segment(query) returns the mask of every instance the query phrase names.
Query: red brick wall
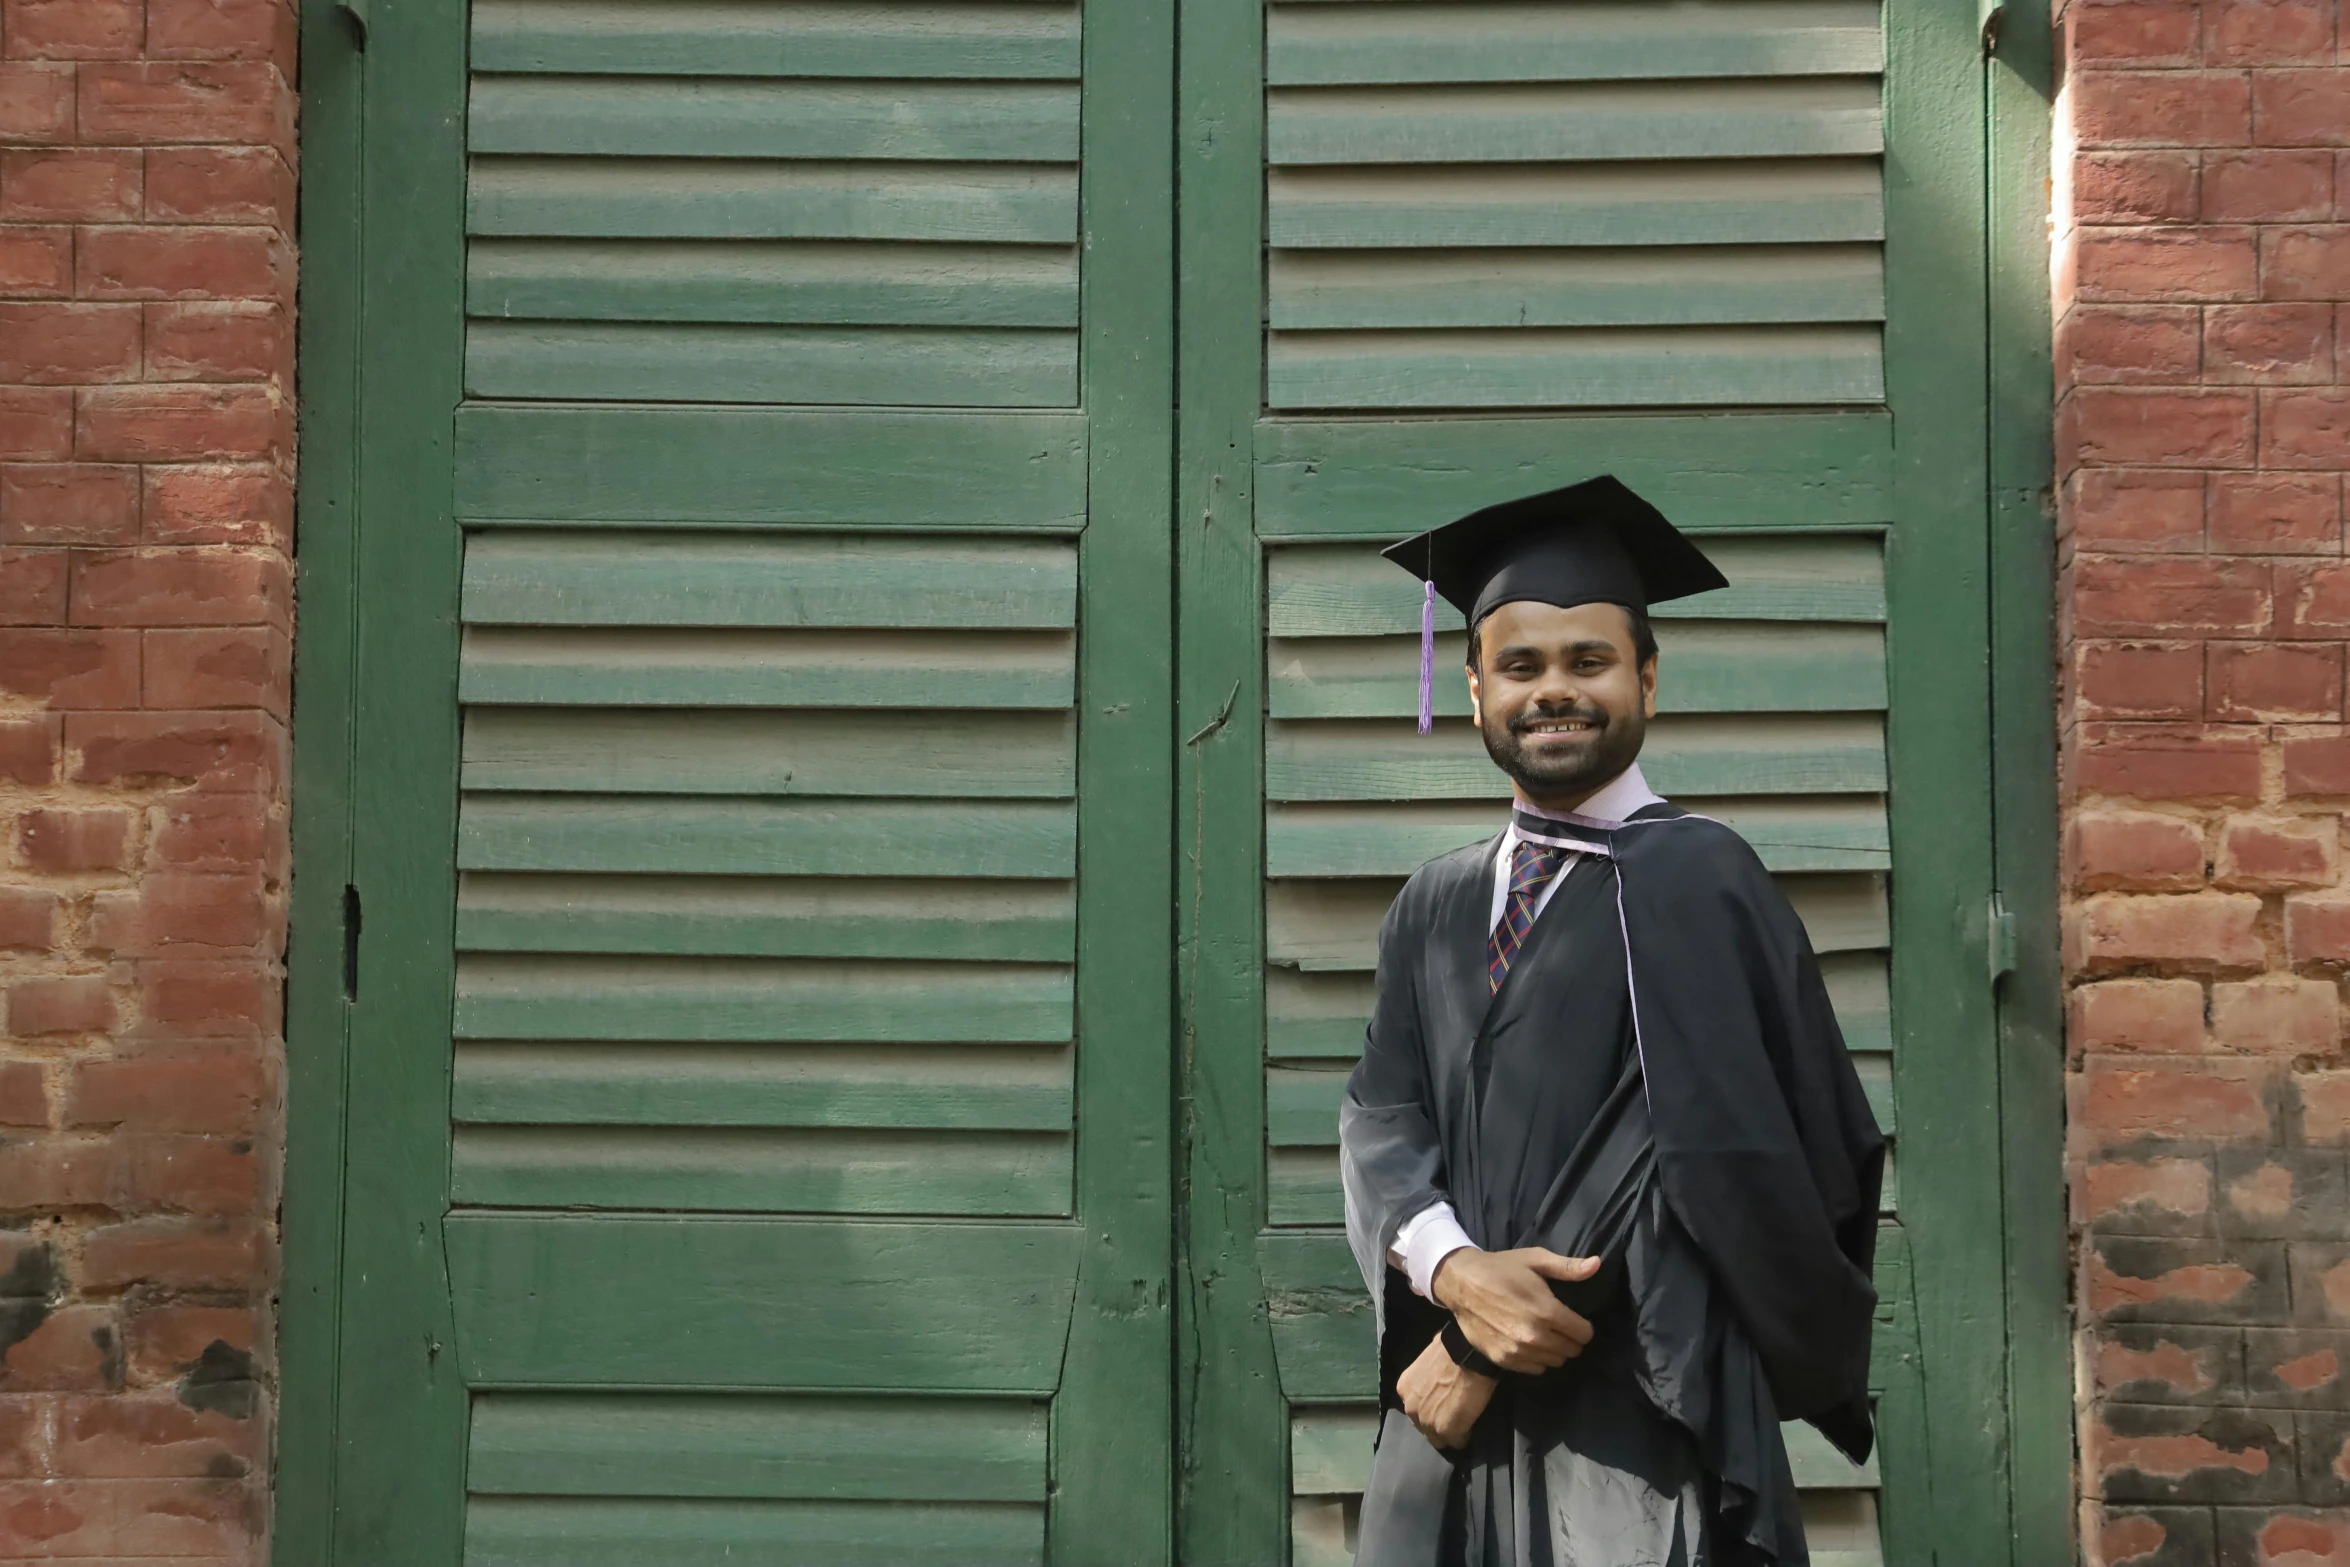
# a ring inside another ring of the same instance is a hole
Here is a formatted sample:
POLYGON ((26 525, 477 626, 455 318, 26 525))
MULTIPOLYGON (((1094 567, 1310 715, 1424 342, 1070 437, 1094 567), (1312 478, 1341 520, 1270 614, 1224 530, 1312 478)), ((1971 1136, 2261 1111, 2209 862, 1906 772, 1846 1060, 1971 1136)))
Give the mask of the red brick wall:
POLYGON ((289 0, 0 0, 0 991, 0 1558, 259 1560, 266 1512, 280 1017, 290 603, 293 14, 289 0))
POLYGON ((2350 802, 2350 739, 2343 730, 2350 574, 2344 555, 2342 476, 2350 455, 2350 228, 2350 45, 2328 0, 2075 0, 2063 21, 2066 75, 2058 110, 2056 281, 2069 1038, 2084 1542, 2090 1561, 2144 1567, 2323 1567, 2350 1563, 2350 1080, 2340 1055, 2350 919, 2341 815, 2350 802))

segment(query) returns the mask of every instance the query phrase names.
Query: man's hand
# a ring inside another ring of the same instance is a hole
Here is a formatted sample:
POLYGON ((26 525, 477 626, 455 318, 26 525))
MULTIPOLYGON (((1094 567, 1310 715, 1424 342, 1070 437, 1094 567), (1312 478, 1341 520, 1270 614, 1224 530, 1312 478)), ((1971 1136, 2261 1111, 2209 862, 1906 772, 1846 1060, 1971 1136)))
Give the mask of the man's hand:
POLYGON ((1406 1415, 1430 1442, 1442 1450, 1465 1447, 1477 1419, 1484 1412, 1496 1386, 1495 1380, 1456 1365, 1440 1339, 1433 1339, 1399 1379, 1398 1390, 1406 1415))
POLYGON ((1514 1372, 1537 1373, 1549 1370, 1578 1355, 1593 1335, 1589 1322, 1560 1303, 1549 1287, 1549 1281, 1575 1282, 1589 1278, 1600 1267, 1599 1257, 1569 1258, 1539 1247, 1496 1252, 1464 1248, 1453 1251, 1438 1266, 1429 1286, 1434 1300, 1452 1313, 1469 1342, 1496 1365, 1514 1372))

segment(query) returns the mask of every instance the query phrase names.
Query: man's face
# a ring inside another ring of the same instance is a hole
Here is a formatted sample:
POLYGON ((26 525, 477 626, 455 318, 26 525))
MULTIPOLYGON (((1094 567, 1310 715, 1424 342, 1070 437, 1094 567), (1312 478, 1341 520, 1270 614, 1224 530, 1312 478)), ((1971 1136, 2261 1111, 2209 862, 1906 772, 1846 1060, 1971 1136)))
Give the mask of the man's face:
POLYGON ((1479 665, 1468 673, 1473 709, 1491 757, 1537 805, 1569 810, 1620 774, 1636 760, 1655 709, 1655 662, 1638 662, 1630 614, 1615 603, 1591 603, 1568 608, 1521 600, 1499 606, 1480 623, 1479 665))

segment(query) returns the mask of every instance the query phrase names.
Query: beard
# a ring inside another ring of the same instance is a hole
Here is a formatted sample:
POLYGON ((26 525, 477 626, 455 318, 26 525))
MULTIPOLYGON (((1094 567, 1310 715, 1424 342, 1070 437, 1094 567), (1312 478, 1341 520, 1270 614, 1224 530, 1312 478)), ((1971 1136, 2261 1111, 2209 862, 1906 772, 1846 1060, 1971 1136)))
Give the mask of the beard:
POLYGON ((1490 758, 1531 797, 1594 792, 1624 772, 1636 759, 1644 741, 1646 718, 1638 709, 1616 717, 1595 706, 1568 705, 1556 707, 1529 707, 1507 722, 1488 713, 1480 730, 1490 758), (1585 740, 1571 744, 1529 744, 1525 731, 1536 722, 1573 718, 1593 725, 1585 740))

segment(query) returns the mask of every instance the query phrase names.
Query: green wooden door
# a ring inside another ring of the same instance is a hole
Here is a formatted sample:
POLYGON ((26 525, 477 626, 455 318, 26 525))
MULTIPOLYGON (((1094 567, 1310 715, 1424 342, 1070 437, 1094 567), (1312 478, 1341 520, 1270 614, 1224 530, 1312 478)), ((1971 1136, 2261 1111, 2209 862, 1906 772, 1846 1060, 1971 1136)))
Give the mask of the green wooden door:
MULTIPOLYGON (((287 1564, 1034 1563, 1168 1558, 1171 833, 1172 12, 1137 0, 857 6, 784 0, 404 0, 373 5, 364 39, 328 6, 313 12, 315 257, 311 360, 352 366, 345 404, 313 388, 308 712, 351 703, 347 756, 304 732, 311 776, 345 795, 352 839, 304 861, 307 908, 348 881, 352 957, 340 974, 309 924, 294 999, 306 1062, 341 1040, 341 1146, 295 1163, 341 1174, 338 1237, 331 1189, 296 1192, 295 1371, 328 1363, 334 1393, 291 1407, 279 1559, 287 1564)), ((295 1114, 337 1086, 307 1066, 295 1114)))
POLYGON ((1181 792, 1192 875, 1183 918, 1186 1215, 1181 1538, 1191 1561, 1346 1561, 1375 1418, 1371 1315, 1341 1234, 1335 1114, 1369 1009, 1376 928, 1401 879, 1426 858, 1497 830, 1508 790, 1467 724, 1458 616, 1440 621, 1438 733, 1414 734, 1419 589, 1374 549, 1483 503, 1612 470, 1702 537, 1735 586, 1661 610, 1661 710, 1643 762, 1659 790, 1737 825, 1758 847, 1808 924, 1864 1081, 1897 1149, 1880 1250, 1879 1458, 1856 1470, 1804 1428, 1789 1432, 1817 1560, 1840 1567, 2008 1559, 1991 912, 1982 57, 1976 10, 1938 0, 1379 0, 1185 0, 1182 36, 1181 792))

